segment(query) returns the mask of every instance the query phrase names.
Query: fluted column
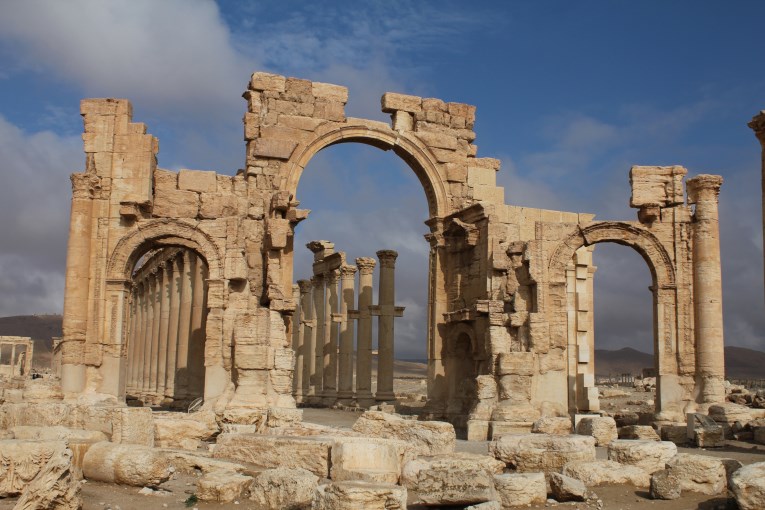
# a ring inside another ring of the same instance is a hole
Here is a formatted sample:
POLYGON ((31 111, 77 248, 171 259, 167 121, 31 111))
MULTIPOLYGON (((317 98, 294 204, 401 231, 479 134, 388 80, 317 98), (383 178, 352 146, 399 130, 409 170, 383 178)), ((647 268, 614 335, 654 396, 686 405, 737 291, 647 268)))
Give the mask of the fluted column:
POLYGON ((134 383, 133 374, 133 367, 136 362, 136 353, 137 355, 136 342, 138 337, 137 333, 138 313, 137 286, 133 283, 130 294, 130 314, 128 340, 127 365, 127 375, 126 392, 132 392, 134 383))
POLYGON ((163 397, 165 393, 166 375, 166 370, 168 350, 170 307, 170 291, 171 281, 173 277, 172 270, 172 266, 168 261, 162 264, 163 276, 162 285, 160 291, 161 304, 159 348, 157 362, 157 394, 163 397))
MULTIPOLYGON (((313 288, 313 308, 316 325, 313 335, 315 346, 314 352, 315 356, 314 364, 312 373, 313 377, 311 382, 314 389, 313 396, 320 397, 323 391, 323 363, 324 353, 323 349, 324 341, 324 322, 325 316, 324 285, 324 280, 323 275, 316 275, 311 279, 313 288)), ((313 398, 313 402, 320 402, 320 398, 317 400, 313 398)))
POLYGON ((203 261, 198 255, 194 255, 194 263, 191 326, 191 335, 189 349, 189 389, 195 397, 202 395, 204 390, 204 355, 205 321, 204 299, 205 295, 204 289, 206 276, 203 261))
POLYGON ((300 307, 301 303, 299 298, 300 292, 298 284, 294 284, 292 290, 292 294, 296 301, 296 306, 290 321, 292 340, 292 347, 294 354, 294 360, 292 384, 292 391, 297 403, 302 401, 302 372, 303 350, 301 343, 302 341, 301 335, 302 327, 300 317, 300 307))
POLYGON ((144 335, 144 350, 142 364, 141 376, 142 380, 141 385, 141 390, 144 395, 148 393, 150 386, 150 367, 151 355, 152 335, 154 320, 154 304, 155 294, 154 290, 155 282, 155 274, 148 274, 146 278, 146 316, 147 316, 144 335))
POLYGON ((179 317, 178 345, 176 359, 175 398, 181 398, 187 395, 189 348, 191 320, 192 300, 192 278, 191 257, 189 251, 184 251, 181 263, 182 269, 179 273, 181 289, 181 295, 179 317))
POLYGON ((170 399, 174 398, 175 390, 175 381, 178 341, 181 293, 181 287, 180 282, 182 277, 181 272, 183 269, 180 256, 177 256, 168 262, 171 266, 169 313, 168 344, 167 357, 165 373, 165 396, 170 399))
POLYGON ((697 377, 701 385, 701 404, 707 405, 725 402, 724 375, 724 348, 720 251, 718 205, 718 195, 723 180, 721 176, 711 175, 699 175, 687 181, 689 204, 695 204, 693 231, 693 278, 697 371, 697 377))
POLYGON ((395 400, 393 388, 394 346, 394 317, 402 315, 394 304, 395 297, 394 278, 395 261, 399 253, 393 250, 379 250, 377 254, 380 264, 380 273, 378 303, 375 312, 378 317, 378 372, 376 400, 381 401, 395 400))
POLYGON ((370 312, 370 307, 373 302, 373 275, 376 262, 374 258, 362 257, 355 260, 359 273, 359 283, 358 306, 357 312, 358 318, 356 364, 356 399, 359 406, 367 407, 373 403, 374 399, 371 390, 372 340, 372 316, 370 312))
MULTIPOLYGON (((761 155, 761 167, 762 207, 762 217, 763 239, 765 239, 765 109, 757 115, 753 117, 752 121, 748 123, 749 127, 754 130, 755 134, 760 142, 762 148, 761 155)), ((765 268, 765 250, 763 250, 764 266, 765 268)))
POLYGON ((348 402, 353 399, 353 367, 354 321, 349 319, 349 310, 353 309, 355 298, 355 275, 358 267, 350 265, 343 265, 340 270, 340 351, 338 365, 339 369, 338 392, 338 399, 348 402))
POLYGON ((331 405, 335 403, 337 398, 337 364, 338 348, 339 326, 339 299, 338 292, 339 270, 332 270, 325 275, 326 279, 324 333, 324 364, 323 381, 324 389, 322 395, 324 405, 331 405))
POLYGON ((138 332, 138 336, 136 342, 137 351, 136 356, 136 362, 133 367, 134 391, 136 395, 142 391, 143 377, 143 366, 145 349, 146 329, 146 324, 148 319, 146 309, 146 297, 147 287, 146 280, 138 280, 138 286, 139 321, 138 332))
POLYGON ((158 387, 157 385, 159 348, 162 319, 162 301, 164 273, 161 267, 156 269, 156 273, 153 305, 154 311, 152 329, 152 337, 150 363, 150 386, 149 390, 152 396, 156 396, 158 387))
POLYGON ((309 322, 310 318, 310 300, 311 282, 308 280, 298 280, 299 298, 299 314, 296 321, 296 328, 298 337, 296 353, 295 376, 296 399, 301 402, 306 398, 309 393, 310 363, 309 360, 313 354, 311 342, 311 334, 312 326, 309 322))

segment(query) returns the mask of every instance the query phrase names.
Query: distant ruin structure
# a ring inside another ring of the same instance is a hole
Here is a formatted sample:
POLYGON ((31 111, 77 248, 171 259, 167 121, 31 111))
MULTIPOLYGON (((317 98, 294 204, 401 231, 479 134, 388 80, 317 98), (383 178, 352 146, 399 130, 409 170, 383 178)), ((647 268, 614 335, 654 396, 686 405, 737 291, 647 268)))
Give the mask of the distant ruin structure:
POLYGON ((0 376, 10 377, 29 376, 31 372, 34 349, 34 342, 30 337, 8 336, 0 336, 0 376))
POLYGON ((592 249, 597 243, 618 243, 635 249, 647 263, 652 279, 655 367, 657 373, 656 420, 685 423, 684 415, 725 400, 718 211, 719 176, 701 175, 685 181, 685 167, 633 166, 630 173, 635 221, 598 221, 590 214, 544 210, 505 204, 504 190, 495 183, 500 161, 477 155, 474 106, 393 93, 382 96, 382 110, 391 116, 390 123, 346 117, 347 88, 256 71, 244 95, 245 167, 233 177, 200 170, 169 171, 157 167, 158 140, 132 119, 131 105, 126 99, 88 99, 83 101, 85 169, 74 175, 61 352, 62 389, 68 397, 90 394, 123 401, 129 395, 151 403, 180 401, 198 395, 233 423, 254 423, 254 416, 269 408, 294 408, 298 401, 360 400, 363 404, 395 398, 387 373, 392 364, 387 326, 399 312, 385 272, 381 273, 379 303, 372 303, 370 274, 376 263, 392 272, 395 252, 378 252, 378 260, 357 259, 354 267, 320 241, 316 246, 312 281, 293 281, 294 230, 310 213, 299 208, 297 188, 304 169, 318 152, 337 143, 358 143, 392 151, 409 165, 424 188, 428 207, 429 244, 427 336, 428 380, 427 415, 466 428, 469 439, 485 439, 500 432, 526 430, 542 415, 562 415, 599 409, 594 381, 593 281, 592 249), (369 384, 369 334, 375 319, 380 327, 380 381, 375 396, 369 384), (349 324, 355 325, 357 387, 349 389, 349 324), (343 299, 342 289, 359 288, 357 303, 343 299))

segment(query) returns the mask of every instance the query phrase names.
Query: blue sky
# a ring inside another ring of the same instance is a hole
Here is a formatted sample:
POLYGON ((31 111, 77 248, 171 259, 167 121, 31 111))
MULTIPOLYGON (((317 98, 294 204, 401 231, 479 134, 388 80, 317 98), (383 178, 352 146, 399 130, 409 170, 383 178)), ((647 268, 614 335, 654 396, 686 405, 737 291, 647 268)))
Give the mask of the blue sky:
MULTIPOLYGON (((361 2, 215 2, 194 0, 70 1, 9 0, 0 4, 0 243, 0 316, 61 311, 70 190, 68 175, 83 168, 79 99, 86 97, 127 97, 134 103, 134 118, 160 139, 159 166, 170 169, 197 168, 232 174, 245 163, 241 124, 244 102, 240 96, 252 71, 262 70, 349 86, 348 115, 386 120, 378 101, 385 90, 476 104, 479 155, 502 159, 499 177, 509 203, 555 209, 593 212, 603 219, 630 219, 628 171, 632 164, 682 164, 693 174, 718 172, 726 178, 721 197, 726 343, 765 349, 760 202, 760 147, 745 123, 765 105, 765 68, 760 35, 765 6, 762 2, 653 1, 361 2)), ((297 196, 314 213, 298 230, 298 243, 317 238, 329 238, 353 257, 390 247, 400 251, 397 298, 408 310, 397 324, 397 348, 403 357, 423 357, 426 255, 424 194, 412 172, 393 155, 363 146, 328 148, 308 166, 297 196)), ((651 349, 649 276, 643 260, 626 248, 605 246, 596 249, 596 346, 651 349)), ((307 273, 308 252, 296 259, 296 277, 307 273)))

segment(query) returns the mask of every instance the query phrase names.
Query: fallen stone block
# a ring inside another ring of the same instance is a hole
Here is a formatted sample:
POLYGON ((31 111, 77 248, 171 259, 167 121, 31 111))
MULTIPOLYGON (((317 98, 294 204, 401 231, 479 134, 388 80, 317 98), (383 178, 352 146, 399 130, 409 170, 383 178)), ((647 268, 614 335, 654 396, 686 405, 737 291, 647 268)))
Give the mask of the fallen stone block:
POLYGON ((493 476, 502 472, 504 464, 490 456, 459 452, 445 455, 419 457, 406 463, 402 471, 401 484, 417 495, 416 504, 433 505, 464 505, 494 500, 496 496, 494 488, 493 476))
POLYGON ((193 474, 198 470, 204 473, 210 473, 216 471, 224 471, 244 473, 248 472, 249 468, 245 465, 230 461, 212 458, 212 453, 201 451, 192 452, 180 450, 164 450, 163 453, 167 458, 170 463, 177 471, 189 474, 193 474))
POLYGON ((489 501, 491 502, 486 502, 473 505, 466 507, 465 506, 465 510, 502 510, 501 504, 497 501, 489 501))
POLYGON ((334 481, 354 480, 375 483, 386 483, 397 484, 404 464, 415 456, 411 448, 404 441, 376 438, 354 437, 336 438, 331 451, 331 463, 330 478, 334 481))
POLYGON ((677 477, 669 470, 666 469, 658 471, 651 475, 650 484, 650 497, 653 499, 672 500, 680 498, 681 494, 681 486, 677 477))
POLYGON ((660 441, 661 439, 653 427, 645 425, 632 425, 628 426, 625 426, 618 429, 618 439, 644 440, 660 441))
POLYGON ((596 453, 595 448, 595 441, 593 437, 578 435, 560 436, 545 434, 521 434, 519 435, 505 435, 490 443, 489 450, 493 456, 520 472, 548 472, 559 471, 567 462, 582 461, 594 461, 596 453))
POLYGON ((311 510, 407 510, 407 491, 405 487, 385 484, 373 484, 365 482, 343 481, 324 485, 319 485, 314 493, 313 503, 311 510))
POLYGON ((67 449, 65 441, 30 441, 11 439, 7 440, 0 440, 0 498, 17 496, 26 489, 54 456, 61 455, 67 449))
POLYGON ((608 448, 608 458, 619 463, 638 467, 650 474, 663 469, 668 461, 677 454, 677 448, 675 444, 667 441, 647 441, 625 440, 616 440, 611 443, 608 448))
POLYGON ((711 405, 708 410, 708 416, 717 423, 723 426, 726 430, 738 422, 744 425, 748 424, 754 417, 752 411, 749 407, 729 402, 719 404, 711 405))
POLYGON ((742 467, 734 473, 731 479, 731 488, 740 510, 760 510, 765 508, 765 462, 759 462, 742 467))
POLYGON ((599 460, 597 461, 580 461, 570 462, 565 465, 562 470, 562 474, 579 480, 589 487, 604 485, 619 484, 628 484, 637 487, 645 488, 649 487, 650 479, 650 475, 640 468, 635 466, 622 465, 617 462, 609 460, 599 460))
POLYGON ((541 504, 545 503, 547 499, 547 486, 544 473, 510 473, 494 475, 494 480, 495 488, 502 508, 508 508, 541 504))
POLYGON ((251 434, 221 434, 218 438, 214 453, 214 458, 221 458, 244 462, 265 468, 303 468, 308 470, 321 478, 329 478, 330 458, 330 452, 334 439, 320 436, 304 437, 274 436, 251 434))
POLYGON ((690 491, 710 495, 719 495, 726 489, 727 483, 726 469, 721 459, 710 456, 679 453, 666 463, 666 469, 679 481, 681 491, 690 491))
POLYGON ((233 472, 223 471, 216 471, 202 475, 197 482, 197 488, 196 495, 199 500, 204 501, 231 502, 240 498, 253 481, 252 477, 233 472))
POLYGON ((539 433, 555 435, 567 435, 571 434, 572 426, 570 418, 566 417, 542 417, 533 423, 531 433, 539 433))
POLYGON ((299 468, 294 469, 282 468, 265 470, 255 478, 250 487, 250 499, 254 501, 256 506, 260 510, 307 510, 311 508, 312 502, 318 483, 319 478, 307 470, 299 468))
POLYGON ((81 477, 74 471, 72 461, 72 451, 65 449, 56 452, 25 488, 15 505, 13 510, 78 510, 82 509, 81 486, 81 477))
POLYGON ((731 485, 732 475, 739 469, 744 466, 741 462, 737 460, 728 458, 720 458, 719 460, 722 462, 726 471, 726 483, 729 490, 731 489, 731 485))
POLYGON ((215 414, 209 411, 200 411, 195 413, 154 413, 154 444, 163 448, 180 448, 193 451, 198 448, 200 441, 205 441, 211 439, 220 431, 215 418, 215 414))
POLYGON ((597 446, 607 446, 614 440, 618 439, 618 433, 615 420, 610 417, 592 416, 594 417, 584 417, 578 423, 576 429, 577 434, 588 436, 592 436, 595 440, 597 446))
POLYGON ((420 421, 405 419, 399 416, 378 411, 368 411, 359 417, 353 426, 353 431, 366 436, 401 440, 411 445, 415 452, 420 455, 433 455, 444 454, 453 452, 456 444, 456 435, 453 426, 449 423, 434 421, 420 421))
POLYGON ((661 428, 661 440, 673 442, 677 445, 685 445, 690 442, 687 431, 688 429, 686 424, 672 424, 670 425, 663 425, 661 428))
POLYGON ((60 426, 15 426, 11 430, 15 439, 28 440, 72 440, 80 442, 100 442, 109 440, 106 434, 100 431, 96 431, 76 429, 60 426))
POLYGON ((585 501, 594 498, 583 482, 577 479, 558 473, 551 473, 549 478, 552 497, 558 502, 579 501, 585 501))
POLYGON ((168 458, 160 452, 148 447, 103 442, 92 445, 84 456, 83 463, 83 473, 86 479, 90 480, 136 486, 154 486, 168 480, 173 470, 170 465, 168 458))
POLYGON ((154 432, 153 417, 151 408, 145 407, 126 407, 111 409, 112 419, 112 427, 113 431, 111 440, 116 443, 140 445, 150 447, 154 447, 154 432))

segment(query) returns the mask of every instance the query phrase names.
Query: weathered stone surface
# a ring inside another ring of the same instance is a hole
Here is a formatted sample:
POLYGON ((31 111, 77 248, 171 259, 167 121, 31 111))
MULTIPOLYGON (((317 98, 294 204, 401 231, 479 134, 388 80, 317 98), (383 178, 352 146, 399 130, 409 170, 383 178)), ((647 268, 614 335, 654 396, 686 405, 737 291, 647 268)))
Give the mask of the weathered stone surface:
POLYGON ((579 480, 589 487, 602 485, 619 484, 629 484, 638 487, 649 487, 650 475, 640 468, 635 466, 626 465, 622 465, 617 462, 609 460, 600 460, 598 461, 576 461, 565 464, 562 470, 562 474, 579 480))
POLYGON ((233 472, 223 471, 214 471, 203 475, 197 482, 197 489, 196 494, 199 500, 204 501, 231 502, 241 497, 243 493, 250 485, 253 481, 252 477, 233 472))
POLYGON ((6 497, 19 495, 25 490, 45 467, 52 458, 63 455, 66 449, 66 443, 62 441, 28 441, 12 440, 0 440, 0 490, 0 497, 6 497))
POLYGON ((373 484, 364 482, 344 481, 318 486, 314 494, 312 510, 356 510, 360 509, 371 510, 407 510, 407 489, 401 486, 382 484, 373 484))
POLYGON ((506 435, 490 443, 489 448, 491 454, 520 472, 533 472, 540 471, 548 473, 560 470, 566 463, 576 461, 595 461, 595 441, 593 437, 576 435, 560 436, 545 434, 524 434, 522 435, 506 435))
POLYGON ((67 428, 69 427, 55 426, 44 427, 38 426, 18 426, 11 429, 14 438, 22 440, 72 440, 78 442, 94 442, 108 441, 109 439, 105 433, 97 431, 67 428))
POLYGON ((101 442, 90 447, 83 460, 83 473, 86 479, 90 480, 136 486, 154 486, 168 480, 172 472, 170 464, 166 456, 160 452, 147 447, 101 442))
POLYGON ((541 504, 545 503, 547 498, 547 486, 544 473, 510 473, 494 475, 494 480, 495 488, 502 508, 508 508, 541 504))
POLYGON ((463 505, 486 501, 495 499, 493 476, 502 472, 505 464, 489 456, 459 452, 443 455, 419 457, 406 463, 402 471, 401 484, 417 494, 419 504, 434 505, 463 505))
POLYGON ((199 194, 191 191, 171 190, 165 190, 161 189, 156 191, 154 198, 152 213, 157 217, 176 218, 183 218, 187 217, 194 218, 198 215, 200 200, 199 194))
POLYGON ((129 444, 133 444, 145 446, 154 446, 154 430, 152 409, 145 407, 141 408, 133 407, 126 408, 115 408, 111 411, 112 433, 112 441, 116 443, 129 444))
POLYGON ((618 431, 619 439, 644 440, 660 441, 661 440, 655 429, 651 426, 633 425, 620 427, 618 431))
POLYGON ((331 449, 331 467, 330 476, 333 481, 355 480, 376 483, 386 483, 397 484, 404 464, 409 458, 413 458, 414 454, 408 444, 402 441, 388 439, 361 437, 347 437, 349 438, 336 439, 331 449))
POLYGON ((607 446, 614 440, 618 439, 618 433, 615 420, 610 417, 605 417, 595 416, 582 418, 577 425, 576 430, 577 434, 591 436, 595 439, 597 446, 607 446))
POLYGON ((734 495, 740 510, 760 510, 765 508, 765 462, 760 462, 745 466, 736 471, 731 478, 731 489, 734 495))
POLYGON ((549 477, 552 497, 558 502, 577 501, 585 501, 593 497, 583 482, 577 479, 558 473, 551 473, 549 477))
POLYGON ((608 452, 609 459, 624 464, 636 466, 651 474, 664 468, 666 463, 677 454, 677 448, 674 443, 663 441, 658 441, 615 440, 609 445, 608 452))
POLYGON ((306 510, 310 509, 319 478, 307 470, 299 468, 277 468, 263 471, 256 477, 250 487, 250 499, 254 501, 255 507, 259 510, 306 510))
POLYGON ((210 473, 216 471, 245 472, 249 469, 244 464, 213 458, 211 452, 200 450, 193 452, 181 450, 165 450, 163 453, 167 458, 171 465, 179 472, 190 474, 195 474, 198 470, 204 473, 210 473))
POLYGON ((225 458, 249 463, 266 468, 303 468, 308 470, 321 478, 329 478, 330 452, 334 439, 322 437, 299 437, 271 436, 251 434, 221 434, 218 438, 214 454, 214 458, 225 458))
POLYGON ((285 160, 289 159, 298 143, 290 140, 272 139, 257 139, 255 143, 254 154, 259 157, 279 159, 285 160))
POLYGON ((421 111, 422 107, 422 98, 417 96, 413 96, 389 92, 387 92, 382 97, 381 101, 382 111, 388 113, 392 113, 398 110, 414 113, 421 111))
POLYGON ((497 501, 489 501, 491 502, 486 502, 473 505, 466 507, 465 506, 465 510, 502 510, 501 504, 497 501))
POLYGON ((677 445, 684 445, 689 443, 688 432, 688 428, 686 424, 678 424, 676 425, 665 425, 661 427, 661 440, 673 442, 677 445))
POLYGON ((566 435, 571 434, 572 426, 570 418, 566 417, 543 417, 536 421, 535 421, 532 427, 532 433, 539 433, 557 435, 566 435))
POLYGON ((752 410, 745 406, 729 402, 725 402, 719 404, 711 405, 708 410, 709 417, 719 424, 726 426, 730 426, 739 421, 743 425, 748 424, 753 418, 752 410))
POLYGON ((250 87, 251 89, 260 91, 265 90, 280 92, 284 92, 286 80, 284 76, 262 72, 256 72, 251 75, 250 87))
POLYGON ((456 435, 453 426, 448 423, 432 421, 419 421, 404 419, 399 416, 379 411, 367 411, 353 424, 353 431, 366 436, 387 438, 401 440, 411 445, 416 453, 422 455, 435 455, 453 452, 456 442, 456 435))
POLYGON ((651 475, 650 484, 650 497, 654 499, 671 500, 680 498, 682 489, 680 482, 676 475, 668 469, 658 471, 651 475))
POLYGON ((80 494, 81 478, 73 469, 72 458, 72 452, 67 449, 56 451, 23 491, 13 510, 79 510, 82 506, 82 499, 80 494))
POLYGON ((220 431, 213 412, 207 411, 201 411, 192 414, 180 413, 168 413, 164 414, 156 413, 154 417, 154 436, 156 445, 163 448, 181 448, 189 450, 195 450, 201 441, 209 440, 220 431))
POLYGON ((215 172, 211 171, 189 170, 181 169, 178 173, 178 188, 181 190, 193 191, 198 192, 213 193, 217 191, 217 177, 215 172))
POLYGON ((709 456, 679 453, 666 463, 666 468, 678 481, 682 491, 690 491, 710 495, 722 494, 727 485, 727 476, 725 466, 721 459, 709 456))

